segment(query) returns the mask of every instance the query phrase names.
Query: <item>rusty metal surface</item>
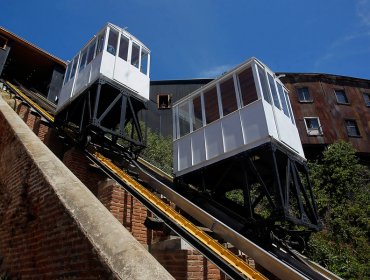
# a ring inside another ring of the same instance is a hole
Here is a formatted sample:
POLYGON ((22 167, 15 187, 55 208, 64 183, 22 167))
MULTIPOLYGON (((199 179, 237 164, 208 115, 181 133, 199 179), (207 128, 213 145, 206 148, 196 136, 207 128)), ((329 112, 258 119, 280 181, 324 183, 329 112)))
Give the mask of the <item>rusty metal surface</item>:
POLYGON ((331 75, 287 74, 282 80, 288 89, 300 136, 303 146, 307 145, 330 144, 338 140, 343 140, 349 142, 361 153, 370 153, 370 108, 366 105, 363 95, 364 92, 370 93, 370 80, 366 80, 346 77, 339 77, 331 75), (304 117, 318 117, 322 128, 323 134, 319 136, 308 135, 304 121, 304 117), (345 124, 346 119, 355 120, 360 133, 359 137, 348 136, 345 124), (312 102, 305 103, 298 100, 297 88, 307 87, 311 93, 312 102), (336 99, 335 90, 344 90, 350 104, 339 104, 336 99))

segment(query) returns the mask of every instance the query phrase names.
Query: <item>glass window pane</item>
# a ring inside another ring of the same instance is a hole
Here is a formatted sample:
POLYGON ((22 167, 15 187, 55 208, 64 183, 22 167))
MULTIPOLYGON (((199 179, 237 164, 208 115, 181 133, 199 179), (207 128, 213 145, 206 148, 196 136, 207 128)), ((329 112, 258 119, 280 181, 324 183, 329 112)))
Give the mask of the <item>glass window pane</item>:
POLYGON ((148 60, 148 52, 144 51, 142 51, 141 54, 141 62, 140 71, 145 74, 147 74, 148 60))
POLYGON ((294 117, 292 111, 290 102, 288 94, 286 90, 282 90, 284 91, 285 98, 287 103, 289 114, 291 116, 291 120, 294 125, 295 125, 294 117))
POLYGON ((66 84, 69 80, 70 71, 71 71, 72 62, 70 62, 67 67, 67 69, 65 75, 64 84, 66 84))
POLYGON ((309 89, 306 87, 302 88, 299 88, 298 91, 298 97, 300 102, 307 102, 312 101, 310 95, 309 89))
POLYGON ((189 133, 190 131, 189 112, 189 102, 186 102, 186 103, 179 105, 179 127, 180 137, 181 137, 189 133))
POLYGON ((218 119, 219 119, 219 109, 218 104, 217 91, 216 87, 213 88, 205 92, 204 93, 205 112, 206 120, 206 124, 208 124, 218 119))
POLYGON ((110 28, 108 41, 107 48, 107 52, 115 56, 117 51, 118 37, 119 34, 118 31, 111 29, 110 28))
POLYGON ((72 79, 74 77, 76 70, 78 61, 78 57, 78 56, 74 58, 76 59, 74 59, 72 68, 71 75, 70 79, 72 79))
POLYGON ((280 98, 281 103, 282 105, 283 111, 286 116, 290 117, 289 115, 288 108, 284 95, 283 88, 281 84, 277 83, 278 90, 280 98))
POLYGON ((140 48, 135 42, 134 44, 133 42, 132 47, 131 64, 136 67, 138 68, 139 66, 139 62, 140 48))
POLYGON ((119 57, 127 61, 128 54, 129 40, 129 39, 122 35, 121 36, 120 40, 119 57))
POLYGON ((370 93, 363 93, 364 98, 366 106, 370 106, 370 93))
POLYGON ((252 68, 247 68, 247 69, 240 73, 238 76, 242 100, 244 106, 258 99, 257 93, 254 81, 252 68))
POLYGON ((220 84, 221 96, 223 115, 225 116, 237 110, 237 102, 235 90, 234 81, 232 77, 230 79, 220 84))
POLYGON ((85 68, 85 66, 87 55, 87 48, 84 50, 83 51, 81 57, 79 69, 79 73, 80 72, 85 68))
POLYGON ((258 72, 261 84, 263 94, 264 98, 268 103, 272 104, 271 102, 270 91, 268 86, 266 77, 265 72, 258 64, 257 66, 258 72))
POLYGON ((202 111, 201 102, 201 96, 198 96, 193 99, 193 130, 196 130, 202 127, 203 125, 202 111))
POLYGON ((337 102, 340 103, 347 104, 348 102, 348 100, 344 91, 345 90, 335 90, 336 98, 337 98, 337 102))
POLYGON ((94 57, 94 53, 96 41, 95 39, 90 45, 89 44, 88 51, 86 65, 87 65, 91 62, 94 57))
POLYGON ((282 109, 281 108, 278 95, 277 92, 274 79, 269 73, 268 75, 268 79, 272 95, 274 103, 274 104, 278 109, 282 109))
POLYGON ((97 45, 96 52, 95 56, 99 54, 103 49, 104 45, 104 43, 105 31, 104 33, 99 35, 97 41, 97 45))
POLYGON ((345 120, 347 132, 348 136, 360 136, 360 134, 357 124, 355 120, 345 120))
POLYGON ((310 129, 318 129, 319 127, 318 119, 314 118, 309 118, 311 119, 306 119, 307 128, 310 129))

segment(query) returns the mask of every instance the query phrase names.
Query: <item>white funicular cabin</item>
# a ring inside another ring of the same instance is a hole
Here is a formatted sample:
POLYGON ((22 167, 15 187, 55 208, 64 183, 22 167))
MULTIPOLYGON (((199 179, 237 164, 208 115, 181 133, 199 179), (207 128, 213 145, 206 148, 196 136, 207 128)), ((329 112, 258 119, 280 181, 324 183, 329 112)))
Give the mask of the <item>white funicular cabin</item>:
POLYGON ((62 88, 59 97, 57 109, 59 111, 63 108, 92 84, 101 77, 112 81, 131 91, 143 100, 149 99, 149 93, 150 81, 149 77, 150 61, 150 52, 148 48, 136 38, 124 29, 123 29, 108 22, 76 55, 69 63, 66 72, 62 88))
POLYGON ((174 138, 173 146, 174 150, 174 172, 176 176, 180 176, 228 158, 271 141, 277 142, 304 160, 304 154, 292 111, 287 90, 281 82, 269 68, 257 59, 251 58, 227 73, 175 103, 173 110, 174 120, 173 124, 174 138))

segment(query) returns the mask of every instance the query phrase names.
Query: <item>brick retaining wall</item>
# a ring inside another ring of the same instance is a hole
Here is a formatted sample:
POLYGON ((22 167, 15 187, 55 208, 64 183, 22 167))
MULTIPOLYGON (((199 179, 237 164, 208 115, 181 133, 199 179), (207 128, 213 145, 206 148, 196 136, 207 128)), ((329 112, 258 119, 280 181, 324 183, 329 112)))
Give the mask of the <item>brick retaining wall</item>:
MULTIPOLYGON (((168 273, 127 231, 94 196, 41 142, 0 97, 0 272, 13 279, 172 279, 168 273)), ((33 116, 28 110, 21 107, 20 112, 27 122, 27 116, 33 116)))

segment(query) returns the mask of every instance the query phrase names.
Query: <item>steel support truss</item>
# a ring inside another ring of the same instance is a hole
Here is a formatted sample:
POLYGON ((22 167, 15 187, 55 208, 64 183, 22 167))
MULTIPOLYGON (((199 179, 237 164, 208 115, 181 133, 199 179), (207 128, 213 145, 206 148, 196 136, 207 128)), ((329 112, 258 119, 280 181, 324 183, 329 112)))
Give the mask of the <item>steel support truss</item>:
POLYGON ((56 119, 57 126, 62 128, 65 132, 74 134, 77 141, 82 142, 90 142, 113 150, 130 152, 136 155, 145 147, 145 135, 143 133, 143 128, 139 121, 139 115, 146 107, 145 100, 141 99, 129 90, 107 80, 100 78, 75 99, 59 113, 57 114, 56 119))
MULTIPOLYGON (((320 229, 320 224, 309 178, 306 163, 299 157, 283 146, 277 143, 270 142, 257 147, 198 170, 176 178, 176 185, 184 189, 184 184, 191 185, 203 194, 203 198, 207 198, 214 205, 208 208, 219 213, 220 209, 227 214, 222 217, 230 217, 230 223, 238 221, 247 235, 258 235, 259 230, 266 234, 266 228, 284 229, 284 234, 297 232, 299 234, 303 228, 310 231, 316 231, 320 229)), ((206 204, 202 198, 202 205, 206 204)))

